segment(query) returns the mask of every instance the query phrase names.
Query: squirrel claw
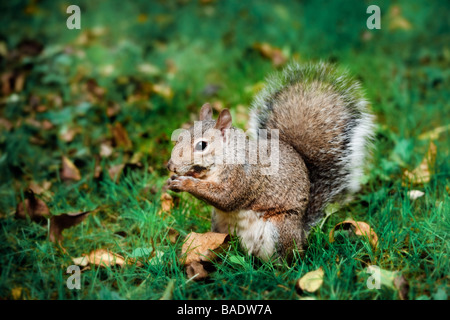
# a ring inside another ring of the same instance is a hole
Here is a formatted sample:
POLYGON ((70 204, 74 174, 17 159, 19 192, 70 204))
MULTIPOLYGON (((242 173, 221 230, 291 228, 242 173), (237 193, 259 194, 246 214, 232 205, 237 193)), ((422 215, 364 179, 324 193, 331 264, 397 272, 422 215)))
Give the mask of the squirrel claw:
POLYGON ((168 181, 168 183, 169 189, 175 192, 178 192, 185 191, 189 183, 192 179, 191 177, 181 176, 172 176, 168 181))

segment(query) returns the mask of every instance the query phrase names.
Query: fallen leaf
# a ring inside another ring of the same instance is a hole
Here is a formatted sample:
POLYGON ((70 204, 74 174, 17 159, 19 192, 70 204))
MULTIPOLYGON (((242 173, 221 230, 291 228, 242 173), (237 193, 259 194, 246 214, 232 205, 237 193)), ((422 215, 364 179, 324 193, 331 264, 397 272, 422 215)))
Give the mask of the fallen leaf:
POLYGON ((185 265, 192 263, 194 261, 207 261, 216 259, 216 254, 226 248, 230 239, 230 235, 223 233, 208 232, 206 233, 199 233, 191 232, 186 236, 186 240, 182 247, 182 255, 186 254, 185 265))
POLYGON ((197 281, 206 280, 204 279, 208 278, 209 274, 205 269, 202 263, 195 261, 193 261, 193 262, 186 266, 186 273, 189 279, 191 279, 197 281))
POLYGON ((106 92, 106 90, 98 85, 97 81, 94 79, 88 79, 86 83, 86 88, 89 93, 90 93, 94 101, 97 99, 102 99, 104 96, 106 92))
POLYGON ((175 288, 175 284, 176 280, 175 279, 171 279, 168 284, 160 300, 172 300, 174 288, 175 288))
POLYGON ((163 257, 165 253, 164 252, 159 250, 155 250, 153 254, 152 253, 152 257, 148 260, 148 264, 154 266, 158 265, 162 263, 162 257, 163 257))
POLYGON ((86 267, 89 264, 89 260, 87 256, 81 256, 83 257, 73 258, 72 259, 73 263, 78 266, 86 267))
POLYGON ((367 223, 358 221, 355 221, 351 219, 348 219, 344 221, 339 223, 330 231, 329 238, 330 243, 334 242, 334 233, 337 227, 339 226, 345 229, 352 228, 356 235, 360 236, 364 236, 368 238, 371 245, 375 248, 377 247, 378 239, 378 238, 375 232, 367 223))
POLYGON ((86 218, 91 211, 86 211, 82 212, 63 214, 51 217, 50 221, 49 236, 49 240, 52 242, 57 242, 55 241, 61 242, 63 238, 62 234, 63 230, 67 229, 80 223, 86 218))
POLYGON ((95 265, 104 267, 108 267, 116 265, 122 266, 126 263, 124 257, 118 254, 108 251, 110 250, 101 249, 97 249, 99 250, 92 251, 88 256, 89 263, 95 265))
POLYGON ((112 166, 108 169, 108 173, 111 179, 112 180, 116 182, 119 180, 121 173, 122 173, 125 166, 125 164, 118 164, 112 166))
POLYGON ((299 279, 298 280, 296 284, 297 291, 305 291, 311 293, 312 293, 316 291, 322 286, 323 282, 324 272, 322 266, 318 269, 307 273, 299 279))
POLYGON ((167 193, 163 193, 160 198, 162 211, 166 212, 170 212, 174 205, 172 196, 171 195, 167 193))
POLYGON ((80 172, 73 162, 66 157, 64 155, 62 158, 62 163, 61 178, 64 180, 73 180, 77 181, 81 180, 81 176, 80 172))
POLYGON ((16 92, 20 92, 23 90, 26 78, 26 74, 22 72, 16 75, 16 77, 14 87, 14 91, 16 92))
POLYGON ((104 142, 100 144, 100 156, 103 157, 107 157, 111 156, 114 150, 110 143, 108 142, 104 142))
POLYGON ((28 186, 28 188, 32 190, 34 193, 38 195, 50 189, 50 188, 52 184, 50 181, 44 181, 40 184, 35 183, 37 182, 31 182, 28 186))
POLYGON ((168 100, 172 99, 174 94, 172 88, 167 85, 163 84, 156 84, 152 86, 152 91, 158 95, 168 100))
POLYGON ((17 204, 15 215, 16 218, 21 219, 26 219, 27 214, 31 219, 32 221, 37 222, 45 222, 50 215, 50 211, 45 202, 40 199, 36 198, 34 193, 32 189, 28 189, 25 193, 25 200, 17 204))
POLYGON ((204 280, 208 275, 206 267, 211 266, 212 262, 217 258, 217 254, 224 251, 228 246, 230 238, 229 234, 211 232, 203 233, 204 234, 192 232, 187 235, 181 251, 182 257, 186 256, 185 263, 187 275, 191 278, 197 275, 194 280, 204 280))
POLYGON ((408 197, 412 200, 416 200, 418 198, 422 197, 425 193, 421 191, 417 190, 412 190, 407 192, 408 197))
POLYGON ((259 52, 260 52, 262 56, 271 60, 272 64, 276 67, 280 66, 286 63, 288 59, 287 58, 284 54, 281 49, 274 47, 267 43, 256 43, 252 46, 259 52))
POLYGON ((399 296, 401 300, 407 300, 408 298, 409 288, 409 284, 405 277, 402 275, 400 275, 394 278, 394 285, 397 290, 398 290, 399 296))
POLYGON ((412 171, 406 170, 403 174, 404 179, 403 184, 404 185, 411 183, 415 185, 422 184, 429 182, 431 177, 430 165, 434 165, 437 152, 437 146, 431 141, 427 153, 420 164, 412 171))
POLYGON ((62 141, 69 142, 73 141, 73 140, 75 136, 78 132, 79 131, 75 128, 64 127, 61 131, 60 130, 59 136, 62 141))
POLYGON ((22 287, 16 287, 12 289, 11 290, 11 295, 13 300, 20 300, 22 295, 22 291, 23 291, 22 287))
POLYGON ((175 244, 177 241, 180 235, 179 232, 172 228, 169 228, 168 231, 167 235, 169 240, 172 244, 175 244))
POLYGON ((448 124, 448 125, 435 128, 435 129, 428 131, 419 135, 418 138, 420 140, 437 140, 441 134, 445 132, 450 130, 450 124, 448 124))
POLYGON ((136 264, 138 266, 142 266, 142 263, 133 258, 127 259, 120 255, 105 249, 97 249, 92 251, 88 254, 81 257, 75 258, 71 258, 74 264, 85 267, 89 264, 98 266, 103 267, 109 267, 117 265, 120 266, 128 265, 132 265, 136 264))
POLYGON ((130 149, 132 148, 132 144, 131 140, 130 140, 127 132, 120 122, 116 122, 112 128, 112 132, 114 139, 115 144, 120 147, 124 147, 126 149, 130 149))
POLYGON ((109 101, 108 104, 108 108, 107 106, 106 113, 109 118, 110 118, 118 114, 120 110, 120 106, 119 104, 115 102, 109 101))
POLYGON ((0 127, 2 127, 6 129, 6 131, 9 131, 13 128, 13 124, 8 120, 3 118, 0 118, 0 127))
POLYGON ((156 66, 149 63, 142 63, 137 66, 137 70, 142 73, 144 74, 151 75, 157 75, 161 73, 160 69, 156 66))

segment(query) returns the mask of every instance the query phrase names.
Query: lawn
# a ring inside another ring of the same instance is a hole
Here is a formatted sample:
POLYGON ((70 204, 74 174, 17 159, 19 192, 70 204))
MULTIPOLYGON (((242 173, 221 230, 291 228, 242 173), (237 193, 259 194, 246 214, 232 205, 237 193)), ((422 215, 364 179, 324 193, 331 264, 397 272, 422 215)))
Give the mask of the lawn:
POLYGON ((76 1, 81 9, 81 30, 66 28, 66 1, 31 1, 5 1, 0 4, 2 27, 0 31, 0 299, 277 299, 448 299, 449 290, 450 176, 449 151, 450 107, 450 27, 448 21, 450 5, 443 1, 213 1, 76 1), (249 109, 253 97, 264 85, 264 78, 292 59, 301 63, 324 60, 346 68, 361 81, 377 120, 375 142, 365 170, 361 190, 346 205, 329 207, 332 214, 311 232, 304 252, 298 254, 291 265, 264 262, 246 255, 234 237, 206 282, 187 277, 180 255, 184 238, 191 232, 209 232, 211 207, 187 194, 176 194, 163 188, 169 175, 166 167, 172 146, 171 135, 173 131, 196 120, 200 106, 207 101, 213 104, 215 117, 222 108, 230 108, 235 126, 246 129, 249 109), (35 221, 18 217, 16 207, 27 199, 43 200, 52 216, 89 211, 82 222, 65 230, 60 241, 49 241, 50 220, 35 221), (135 263, 106 267, 91 265, 82 268, 81 289, 68 289, 66 270, 77 258, 98 249, 109 250, 135 263), (401 275, 409 288, 403 297, 399 288, 384 284, 377 290, 368 288, 366 268, 370 265, 401 275), (332 243, 329 234, 333 227, 347 218, 367 222, 379 238, 376 248, 365 238, 338 231, 332 243), (324 271, 323 284, 316 292, 300 292, 295 288, 298 278, 321 267, 324 271), (371 3, 381 7, 381 29, 368 30, 366 9, 371 3), (415 168, 425 168, 420 181, 407 178, 415 168), (410 196, 412 190, 424 192, 417 198, 410 196))

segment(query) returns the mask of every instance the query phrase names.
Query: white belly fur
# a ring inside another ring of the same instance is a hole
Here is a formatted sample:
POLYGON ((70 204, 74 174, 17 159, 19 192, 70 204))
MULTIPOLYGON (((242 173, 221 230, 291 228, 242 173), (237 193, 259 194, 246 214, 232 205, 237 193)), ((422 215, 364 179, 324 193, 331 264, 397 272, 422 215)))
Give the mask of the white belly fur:
POLYGON ((245 210, 233 212, 223 212, 217 209, 213 212, 212 229, 215 231, 223 233, 236 234, 240 239, 242 245, 249 253, 259 257, 264 260, 268 260, 276 251, 276 245, 279 235, 273 224, 269 221, 262 218, 262 214, 260 213, 249 210, 245 210))

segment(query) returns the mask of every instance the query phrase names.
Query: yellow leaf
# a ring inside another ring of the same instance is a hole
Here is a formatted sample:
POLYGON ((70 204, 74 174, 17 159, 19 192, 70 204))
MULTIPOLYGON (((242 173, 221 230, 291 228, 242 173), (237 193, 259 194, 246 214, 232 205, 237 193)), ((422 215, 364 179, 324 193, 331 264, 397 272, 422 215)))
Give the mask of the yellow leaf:
POLYGON ((316 291, 322 286, 323 282, 324 272, 322 266, 318 269, 307 273, 297 281, 297 288, 299 288, 304 291, 306 291, 312 293, 316 291))
POLYGON ((22 295, 22 287, 16 287, 11 290, 11 295, 13 300, 20 300, 22 295))
MULTIPOLYGON (((434 164, 437 152, 437 146, 431 141, 429 147, 427 154, 423 159, 419 166, 412 171, 406 170, 403 175, 406 180, 414 184, 421 184, 429 182, 431 177, 430 167, 428 166, 434 164)), ((405 182, 402 184, 407 185, 405 182)))
POLYGON ((61 178, 64 180, 73 180, 77 181, 81 180, 81 176, 80 172, 73 162, 66 157, 64 155, 62 158, 62 163, 61 178))
POLYGON ((374 247, 372 248, 376 248, 378 243, 378 238, 375 232, 367 223, 358 221, 355 221, 351 219, 348 219, 344 221, 337 224, 331 231, 329 235, 329 240, 331 243, 334 242, 334 233, 336 229, 338 226, 347 227, 351 226, 353 229, 356 235, 361 236, 365 236, 369 239, 369 243, 374 247))
POLYGON ((450 130, 450 124, 448 124, 448 125, 435 128, 435 129, 428 131, 419 135, 418 139, 421 140, 428 140, 428 139, 432 140, 436 140, 439 138, 440 134, 450 130))
POLYGON ((117 265, 120 266, 128 265, 132 265, 136 263, 137 266, 142 266, 142 263, 133 259, 126 259, 120 255, 104 249, 97 249, 84 256, 76 258, 72 258, 72 261, 77 265, 84 267, 90 264, 96 265, 102 267, 109 267, 117 265))

